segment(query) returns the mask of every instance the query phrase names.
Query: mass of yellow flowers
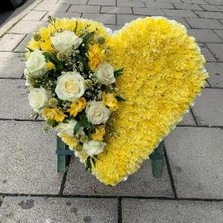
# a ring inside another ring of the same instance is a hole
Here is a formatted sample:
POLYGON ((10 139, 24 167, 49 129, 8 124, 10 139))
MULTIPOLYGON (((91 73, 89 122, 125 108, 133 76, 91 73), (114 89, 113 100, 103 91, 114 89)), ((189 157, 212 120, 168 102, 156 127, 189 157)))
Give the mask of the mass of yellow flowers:
POLYGON ((117 86, 125 97, 126 101, 120 105, 118 109, 109 122, 115 134, 107 136, 108 143, 107 147, 107 152, 100 154, 98 162, 93 171, 97 178, 106 184, 114 186, 119 183, 127 176, 136 172, 139 168, 143 161, 147 159, 161 141, 176 125, 182 118, 184 114, 204 86, 205 80, 208 76, 204 68, 205 59, 201 54, 199 49, 193 37, 188 36, 187 31, 183 25, 163 18, 155 18, 150 17, 142 19, 138 19, 129 23, 128 25, 113 35, 109 36, 110 56, 109 61, 116 67, 123 67, 125 71, 117 82, 117 86))
MULTIPOLYGON (((92 173, 102 182, 107 185, 115 186, 128 176, 136 172, 144 160, 148 159, 150 155, 158 145, 169 133, 176 126, 202 89, 208 76, 204 66, 205 61, 194 38, 188 35, 185 27, 175 21, 164 18, 147 17, 138 19, 131 22, 118 31, 113 34, 107 34, 105 26, 91 20, 75 19, 56 19, 55 24, 41 29, 39 34, 44 41, 38 42, 33 37, 28 46, 29 49, 41 49, 51 53, 53 49, 49 40, 51 35, 59 29, 64 30, 72 30, 76 29, 76 33, 80 35, 82 30, 86 28, 98 31, 107 44, 104 50, 101 45, 91 46, 89 50, 89 65, 92 70, 95 70, 98 64, 106 60, 115 68, 124 68, 124 74, 118 78, 116 84, 119 91, 126 100, 118 104, 114 94, 102 94, 103 102, 114 112, 110 118, 106 130, 104 125, 98 126, 95 133, 91 135, 94 140, 102 140, 104 136, 107 144, 105 150, 99 154, 96 161, 96 165, 92 167, 92 173)), ((47 108, 43 111, 43 115, 49 119, 55 118, 58 122, 64 121, 65 115, 55 108, 47 108)), ((86 102, 82 97, 76 102, 71 104, 67 111, 74 116, 86 107, 86 102)), ((64 135, 60 135, 70 147, 76 146, 77 142, 71 137, 64 135)), ((87 158, 86 154, 81 151, 77 150, 76 153, 84 162, 87 158)))

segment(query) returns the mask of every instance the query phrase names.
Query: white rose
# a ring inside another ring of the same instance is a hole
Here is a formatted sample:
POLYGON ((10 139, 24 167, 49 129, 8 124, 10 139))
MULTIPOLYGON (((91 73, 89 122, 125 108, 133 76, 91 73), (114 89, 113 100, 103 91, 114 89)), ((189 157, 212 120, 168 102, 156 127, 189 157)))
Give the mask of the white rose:
POLYGON ((28 75, 39 76, 45 74, 47 72, 47 68, 45 58, 43 54, 42 54, 40 50, 36 49, 32 52, 31 52, 25 64, 26 64, 25 74, 28 75))
MULTIPOLYGON (((59 123, 55 128, 57 132, 58 130, 58 133, 64 133, 70 136, 74 136, 73 132, 74 128, 77 123, 77 121, 75 120, 71 120, 67 123, 59 123)), ((83 133, 82 128, 77 132, 76 136, 78 136, 83 133)))
POLYGON ((109 109, 106 108, 103 102, 99 101, 91 101, 87 103, 86 110, 86 114, 88 121, 92 123, 93 124, 97 124, 106 123, 109 118, 110 114, 110 113, 109 109))
POLYGON ((63 100, 74 101, 78 99, 84 94, 85 90, 84 83, 84 79, 78 72, 74 71, 72 72, 67 72, 62 75, 58 78, 58 81, 55 91, 58 97, 63 100))
POLYGON ((77 49, 82 42, 82 38, 80 38, 74 34, 74 32, 66 30, 60 33, 57 33, 52 37, 51 38, 52 43, 54 47, 57 51, 70 51, 73 47, 73 49, 77 49))
POLYGON ((109 63, 105 62, 104 63, 99 65, 96 70, 95 73, 96 76, 99 82, 107 86, 115 82, 116 81, 114 75, 114 69, 109 63))
POLYGON ((88 154, 88 155, 92 157, 92 156, 97 155, 102 152, 103 152, 104 148, 106 145, 106 143, 98 141, 92 140, 89 141, 83 144, 83 148, 84 152, 88 154))
POLYGON ((28 95, 29 103, 31 107, 32 107, 35 112, 37 112, 47 104, 48 100, 48 98, 49 98, 45 89, 41 87, 42 88, 35 88, 31 89, 28 95))

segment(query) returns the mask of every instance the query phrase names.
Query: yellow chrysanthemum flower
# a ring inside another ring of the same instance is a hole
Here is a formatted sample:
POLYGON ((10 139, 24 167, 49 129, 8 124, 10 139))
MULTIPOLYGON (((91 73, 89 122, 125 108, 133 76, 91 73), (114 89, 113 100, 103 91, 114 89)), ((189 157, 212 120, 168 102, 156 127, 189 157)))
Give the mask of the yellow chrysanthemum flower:
POLYGON ((71 113, 69 114, 75 116, 80 112, 86 107, 86 99, 83 97, 80 98, 80 99, 74 102, 72 102, 72 105, 71 103, 69 110, 68 108, 68 112, 71 113))

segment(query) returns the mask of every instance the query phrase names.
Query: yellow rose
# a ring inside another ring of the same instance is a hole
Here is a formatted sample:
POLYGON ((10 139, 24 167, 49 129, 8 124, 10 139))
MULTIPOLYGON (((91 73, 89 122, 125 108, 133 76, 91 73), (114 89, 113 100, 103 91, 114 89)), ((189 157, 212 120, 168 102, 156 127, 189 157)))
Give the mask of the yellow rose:
POLYGON ((56 108, 45 108, 43 111, 43 117, 48 120, 54 120, 58 122, 62 122, 66 116, 63 112, 56 108))
POLYGON ((103 141, 103 138, 105 134, 105 126, 103 125, 99 125, 101 126, 97 126, 95 130, 95 133, 92 134, 91 137, 93 140, 103 141))
POLYGON ((75 116, 79 113, 77 112, 81 112, 86 106, 86 99, 82 97, 77 101, 71 103, 73 104, 71 104, 69 110, 68 108, 68 112, 72 115, 75 116))
POLYGON ((118 108, 118 102, 114 95, 115 94, 109 93, 106 94, 104 91, 102 95, 103 101, 103 103, 107 106, 108 106, 111 111, 116 111, 118 108))

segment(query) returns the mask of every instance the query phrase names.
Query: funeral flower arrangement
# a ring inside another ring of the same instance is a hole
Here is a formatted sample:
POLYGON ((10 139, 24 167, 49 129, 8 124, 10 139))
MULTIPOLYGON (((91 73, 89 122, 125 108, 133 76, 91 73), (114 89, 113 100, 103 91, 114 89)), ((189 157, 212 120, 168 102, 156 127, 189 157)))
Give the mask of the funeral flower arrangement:
POLYGON ((47 27, 41 27, 33 36, 27 46, 25 75, 27 81, 29 102, 34 112, 42 116, 48 125, 53 127, 59 136, 75 153, 85 165, 99 180, 108 185, 116 185, 129 175, 137 171, 142 163, 154 150, 162 139, 176 126, 202 89, 208 75, 204 67, 205 60, 200 51, 193 37, 188 36, 186 28, 175 21, 164 18, 149 17, 144 19, 140 18, 127 24, 120 30, 112 34, 108 33, 106 28, 101 24, 91 20, 75 18, 71 19, 65 18, 49 18, 49 23, 47 27))

